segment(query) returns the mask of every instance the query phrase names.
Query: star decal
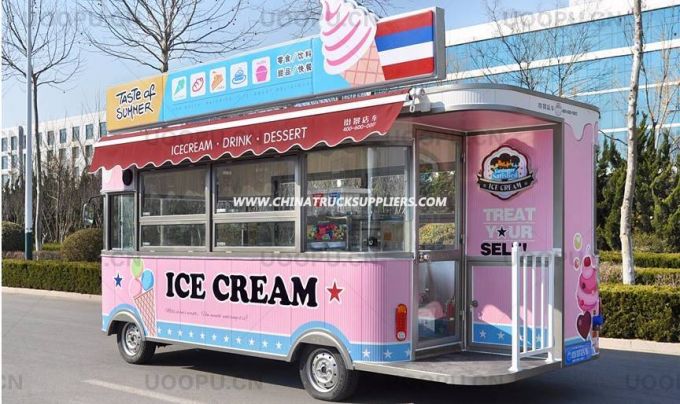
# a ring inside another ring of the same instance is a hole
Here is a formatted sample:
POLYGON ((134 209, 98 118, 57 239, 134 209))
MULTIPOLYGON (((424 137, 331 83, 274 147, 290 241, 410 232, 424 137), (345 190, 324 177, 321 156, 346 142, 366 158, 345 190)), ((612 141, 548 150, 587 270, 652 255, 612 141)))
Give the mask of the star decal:
POLYGON ((486 332, 483 330, 481 330, 479 334, 481 339, 485 339, 486 337, 486 332))
POLYGON ((212 340, 215 341, 217 337, 216 334, 213 334, 212 336, 212 340))
POLYGON ((168 335, 172 335, 172 330, 171 329, 167 329, 167 333, 168 335))
POLYGON ((201 331, 200 337, 203 341, 205 338, 205 334, 202 332, 201 331))
POLYGON ((370 356, 370 351, 367 349, 365 349, 362 353, 364 358, 369 358, 370 356))
POLYGON ((267 348, 268 346, 268 341, 264 340, 263 342, 262 340, 262 344, 264 348, 267 348))
POLYGON ((250 346, 253 346, 255 342, 256 341, 252 338, 248 341, 250 346))
POLYGON ((226 344, 229 340, 229 338, 226 334, 224 337, 224 341, 226 344))
POLYGON ((183 335, 183 331, 180 329, 177 334, 178 334, 179 337, 182 337, 183 335))
POLYGON ((275 343, 277 350, 280 350, 282 348, 282 344, 281 343, 277 341, 276 345, 275 343))
POLYGON ((190 331, 189 333, 189 337, 192 338, 193 338, 194 335, 193 331, 190 331))
POLYGON ((505 238, 506 236, 507 229, 501 226, 500 229, 497 230, 499 238, 500 237, 501 237, 505 238))
POLYGON ((115 282, 115 287, 122 287, 122 283, 121 283, 123 279, 118 272, 114 278, 113 278, 115 282))
POLYGON ((405 352, 405 356, 408 358, 412 357, 411 356, 411 351, 408 349, 403 352, 405 352))
POLYGON ((236 343, 239 344, 241 344, 241 338, 239 337, 236 338, 236 343))
POLYGON ((499 340, 504 340, 505 335, 502 331, 497 334, 499 340))
POLYGON ((392 353, 388 348, 384 353, 385 358, 387 359, 391 359, 392 355, 392 353))
POLYGON ((332 288, 327 288, 327 289, 330 294, 329 302, 332 302, 335 298, 340 304, 341 302, 340 297, 340 293, 345 289, 339 288, 337 286, 336 280, 335 282, 334 280, 332 288))

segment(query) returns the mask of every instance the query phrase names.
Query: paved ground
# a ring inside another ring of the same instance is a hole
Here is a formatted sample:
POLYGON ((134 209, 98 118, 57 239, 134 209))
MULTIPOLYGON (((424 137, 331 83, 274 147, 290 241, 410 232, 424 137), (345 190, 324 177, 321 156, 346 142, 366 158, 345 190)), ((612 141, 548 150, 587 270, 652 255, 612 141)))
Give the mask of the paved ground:
MULTIPOLYGON (((128 365, 120 359, 113 337, 106 337, 99 331, 100 311, 99 302, 5 293, 2 297, 2 397, 7 403, 22 402, 130 403, 145 402, 247 402, 251 404, 277 402, 311 402, 298 380, 296 366, 289 364, 207 351, 166 348, 159 350, 152 365, 142 366, 128 365)), ((458 387, 370 374, 363 375, 360 390, 353 399, 357 402, 411 402, 426 403, 507 402, 528 403, 535 402, 622 403, 680 403, 680 357, 618 351, 604 351, 600 360, 509 385, 490 387, 458 387)))

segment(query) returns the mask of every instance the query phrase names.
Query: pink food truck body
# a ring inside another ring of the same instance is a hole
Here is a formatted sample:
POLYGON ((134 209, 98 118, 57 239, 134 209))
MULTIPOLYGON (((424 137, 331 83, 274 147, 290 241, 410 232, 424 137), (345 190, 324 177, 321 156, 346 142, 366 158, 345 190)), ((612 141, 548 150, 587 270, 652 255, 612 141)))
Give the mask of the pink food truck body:
MULTIPOLYGON (((594 213, 594 157, 599 113, 594 107, 513 87, 487 84, 435 85, 400 80, 399 74, 441 78, 441 9, 432 9, 377 21, 376 41, 380 55, 397 42, 404 28, 422 29, 424 14, 429 25, 433 58, 427 74, 416 70, 423 64, 380 59, 383 76, 358 84, 343 76, 350 88, 362 88, 361 96, 312 102, 284 92, 280 97, 293 100, 277 107, 254 99, 251 105, 225 107, 200 100, 238 91, 241 81, 269 86, 272 93, 288 58, 255 54, 251 60, 204 66, 133 83, 130 98, 118 87, 108 99, 109 125, 120 127, 97 144, 91 170, 101 170, 105 212, 105 248, 102 254, 102 330, 116 336, 122 357, 133 364, 151 360, 156 347, 175 344, 299 363, 303 385, 315 398, 340 400, 352 393, 360 370, 453 384, 478 385, 508 383, 597 357, 600 316, 594 213), (203 106, 231 113, 204 113, 203 106)), ((313 38, 304 53, 291 52, 293 59, 310 57, 314 72, 331 58, 313 38)), ((298 75, 308 74, 303 62, 293 69, 298 75)))

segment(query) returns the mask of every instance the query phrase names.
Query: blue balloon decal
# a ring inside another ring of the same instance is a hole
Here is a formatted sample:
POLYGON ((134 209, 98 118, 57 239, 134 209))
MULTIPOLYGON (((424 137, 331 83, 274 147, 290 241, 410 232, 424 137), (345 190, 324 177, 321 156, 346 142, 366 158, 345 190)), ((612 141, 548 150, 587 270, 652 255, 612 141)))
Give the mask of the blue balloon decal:
POLYGON ((148 269, 145 269, 142 274, 141 277, 142 288, 146 291, 152 288, 154 284, 154 276, 152 271, 148 269))

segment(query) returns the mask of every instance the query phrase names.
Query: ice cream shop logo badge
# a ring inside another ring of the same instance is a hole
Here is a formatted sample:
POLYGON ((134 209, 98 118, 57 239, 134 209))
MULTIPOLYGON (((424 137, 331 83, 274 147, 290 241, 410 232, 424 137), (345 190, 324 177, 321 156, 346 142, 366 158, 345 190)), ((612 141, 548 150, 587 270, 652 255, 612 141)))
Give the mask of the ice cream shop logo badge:
POLYGON ((486 191, 503 200, 508 199, 532 185, 534 181, 533 172, 530 171, 528 160, 526 156, 520 152, 508 146, 503 146, 486 156, 482 163, 482 168, 478 176, 477 182, 481 189, 486 191))

